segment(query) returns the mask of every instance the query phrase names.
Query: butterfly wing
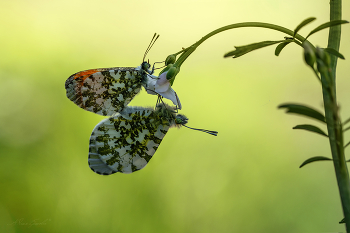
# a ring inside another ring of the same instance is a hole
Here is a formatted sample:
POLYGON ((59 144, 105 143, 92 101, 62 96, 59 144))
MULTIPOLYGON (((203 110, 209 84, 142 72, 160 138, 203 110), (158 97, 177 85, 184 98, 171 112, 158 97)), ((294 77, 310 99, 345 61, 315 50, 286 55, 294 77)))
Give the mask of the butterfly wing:
POLYGON ((102 175, 109 175, 116 172, 131 173, 144 168, 152 157, 170 127, 170 123, 162 118, 151 108, 131 107, 127 107, 126 109, 112 117, 101 121, 94 129, 90 137, 89 158, 89 167, 95 172, 102 175))
POLYGON ((117 112, 120 112, 134 97, 140 91, 142 84, 146 78, 145 76, 139 68, 107 68, 103 69, 93 69, 79 72, 70 76, 66 81, 65 85, 67 97, 80 107, 88 111, 96 113, 105 116, 110 116, 117 112))

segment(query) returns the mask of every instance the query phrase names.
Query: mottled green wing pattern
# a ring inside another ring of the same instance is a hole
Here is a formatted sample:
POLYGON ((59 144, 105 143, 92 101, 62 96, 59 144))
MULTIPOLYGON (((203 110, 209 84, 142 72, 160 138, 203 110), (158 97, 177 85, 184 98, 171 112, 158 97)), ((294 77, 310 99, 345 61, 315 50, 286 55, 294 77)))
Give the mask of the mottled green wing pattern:
POLYGON ((144 168, 153 156, 162 140, 170 127, 176 125, 175 120, 175 113, 164 105, 164 107, 157 107, 155 111, 153 108, 131 107, 127 107, 121 112, 112 117, 101 121, 94 129, 90 137, 89 158, 88 160, 90 168, 95 172, 102 175, 109 175, 118 172, 127 173, 131 173, 144 168))
POLYGON ((127 68, 129 67, 119 68, 114 68, 92 69, 79 72, 70 76, 66 81, 65 85, 67 97, 77 105, 85 110, 105 116, 110 116, 122 110, 133 99, 136 94, 140 92, 141 87, 147 79, 145 71, 139 67, 135 68, 127 68))

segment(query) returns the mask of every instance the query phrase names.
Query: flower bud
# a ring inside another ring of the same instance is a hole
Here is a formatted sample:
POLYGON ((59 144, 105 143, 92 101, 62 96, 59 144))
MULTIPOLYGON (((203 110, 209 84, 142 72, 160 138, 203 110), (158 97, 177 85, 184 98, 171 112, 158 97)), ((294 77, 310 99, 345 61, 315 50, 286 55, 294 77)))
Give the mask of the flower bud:
POLYGON ((160 73, 161 74, 166 72, 169 71, 170 68, 173 67, 173 64, 170 64, 166 66, 160 73))
POLYGON ((176 78, 175 77, 178 72, 178 68, 173 66, 168 70, 168 71, 166 75, 166 79, 169 80, 174 79, 172 78, 176 78))
POLYGON ((317 59, 317 69, 319 72, 323 71, 324 66, 325 68, 323 61, 319 59, 318 61, 317 59))
POLYGON ((322 60, 323 60, 325 55, 324 54, 324 50, 322 48, 318 47, 316 47, 316 54, 317 58, 321 59, 322 60))
POLYGON ((329 67, 331 62, 330 55, 322 48, 317 47, 316 50, 316 54, 317 58, 319 58, 323 63, 326 67, 329 67))
POLYGON ((165 63, 166 66, 170 64, 174 64, 176 60, 176 55, 172 54, 173 55, 170 55, 166 58, 165 63))
POLYGON ((324 62, 328 68, 329 66, 330 68, 331 59, 329 54, 327 53, 329 52, 324 52, 325 56, 324 57, 324 62))
POLYGON ((312 68, 314 68, 314 64, 316 60, 315 52, 313 48, 308 42, 304 42, 303 44, 304 52, 304 59, 307 64, 312 68))

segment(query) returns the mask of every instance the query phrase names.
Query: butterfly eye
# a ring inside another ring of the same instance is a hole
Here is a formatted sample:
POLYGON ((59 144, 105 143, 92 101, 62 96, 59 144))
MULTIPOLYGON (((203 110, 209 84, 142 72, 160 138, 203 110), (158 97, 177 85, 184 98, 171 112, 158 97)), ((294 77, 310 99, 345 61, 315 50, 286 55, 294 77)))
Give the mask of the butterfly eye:
POLYGON ((142 70, 148 71, 148 69, 152 66, 147 62, 143 62, 141 66, 142 68, 142 70))
POLYGON ((176 118, 175 121, 176 124, 181 124, 182 122, 182 120, 178 118, 176 118))
POLYGON ((188 120, 188 118, 183 115, 179 114, 177 116, 176 114, 175 122, 178 126, 179 124, 183 125, 187 124, 188 120))

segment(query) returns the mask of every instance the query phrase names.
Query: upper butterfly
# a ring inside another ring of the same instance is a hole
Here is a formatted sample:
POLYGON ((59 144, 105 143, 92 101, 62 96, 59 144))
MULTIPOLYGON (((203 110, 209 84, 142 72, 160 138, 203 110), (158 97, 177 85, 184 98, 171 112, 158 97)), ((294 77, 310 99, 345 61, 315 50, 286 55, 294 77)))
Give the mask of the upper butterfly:
POLYGON ((152 71, 148 70, 150 66, 148 62, 143 62, 142 65, 136 68, 122 67, 109 68, 93 69, 79 72, 69 77, 66 81, 65 85, 67 97, 81 108, 105 116, 110 116, 126 107, 136 94, 140 92, 141 86, 147 87, 147 74, 152 74, 152 71))
POLYGON ((127 106, 132 99, 140 92, 142 86, 153 94, 159 94, 172 100, 175 105, 181 106, 176 94, 173 89, 169 87, 169 91, 165 94, 171 93, 169 98, 162 93, 158 93, 155 89, 155 81, 159 78, 153 75, 154 70, 154 66, 151 70, 151 65, 145 61, 145 56, 158 38, 155 33, 144 55, 143 61, 141 65, 135 68, 129 67, 120 67, 93 69, 78 72, 70 76, 65 83, 66 93, 67 97, 77 105, 85 110, 105 116, 110 116, 120 111, 127 106))

